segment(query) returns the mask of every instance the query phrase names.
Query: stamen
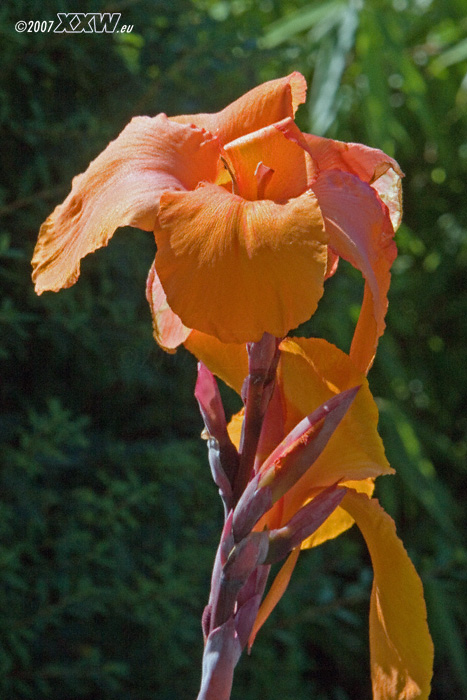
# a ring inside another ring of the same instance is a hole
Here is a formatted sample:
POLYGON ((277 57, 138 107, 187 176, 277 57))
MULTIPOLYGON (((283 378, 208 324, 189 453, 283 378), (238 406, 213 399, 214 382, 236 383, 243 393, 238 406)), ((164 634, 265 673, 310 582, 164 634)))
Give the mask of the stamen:
POLYGON ((254 174, 256 179, 257 185, 257 199, 265 199, 265 190, 271 179, 275 171, 271 168, 260 161, 257 166, 254 174))
POLYGON ((232 193, 234 194, 238 194, 238 185, 235 177, 234 172, 230 166, 225 158, 221 155, 220 158, 225 168, 228 172, 231 178, 232 182, 232 193))

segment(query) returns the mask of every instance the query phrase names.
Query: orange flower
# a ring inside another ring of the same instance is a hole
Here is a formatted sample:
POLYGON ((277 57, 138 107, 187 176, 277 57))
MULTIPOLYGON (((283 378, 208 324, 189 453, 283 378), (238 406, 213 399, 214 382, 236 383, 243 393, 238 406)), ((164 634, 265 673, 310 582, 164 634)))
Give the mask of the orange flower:
POLYGON ((323 279, 333 273, 339 255, 361 270, 365 278, 364 302, 352 349, 353 360, 364 370, 372 361, 377 341, 383 330, 390 267, 396 252, 392 238, 400 217, 400 170, 396 162, 378 150, 355 144, 346 144, 301 133, 293 120, 297 107, 305 100, 306 82, 298 72, 285 77, 262 84, 216 114, 177 116, 136 117, 72 184, 72 190, 42 226, 33 259, 33 277, 38 293, 70 286, 78 278, 81 258, 107 243, 117 227, 128 225, 154 231, 158 251, 148 281, 148 295, 153 313, 156 339, 165 349, 172 349, 185 340, 192 328, 231 342, 256 341, 266 332, 281 337, 313 314, 323 290, 323 279))
MULTIPOLYGON (((347 489, 343 501, 321 526, 289 555, 271 586, 259 610, 250 638, 250 647, 259 630, 287 588, 301 549, 313 547, 338 536, 356 522, 365 539, 373 562, 374 579, 370 605, 370 649, 374 700, 428 699, 433 659, 433 648, 426 621, 426 612, 421 582, 396 532, 393 521, 371 497, 376 476, 394 473, 386 459, 382 442, 377 432, 378 412, 365 376, 345 353, 323 339, 286 338, 281 344, 276 388, 266 417, 256 465, 257 472, 261 473, 271 461, 267 457, 297 423, 333 397, 353 387, 360 386, 358 393, 321 454, 294 486, 256 523, 254 530, 260 532, 285 528, 282 532, 287 535, 287 524, 311 500, 336 484, 347 489)), ((238 393, 249 369, 245 348, 238 345, 223 345, 194 333, 188 343, 191 350, 238 393)), ((239 447, 242 413, 231 420, 229 430, 232 441, 239 447)), ((268 471, 267 484, 274 484, 268 471)), ((256 489, 263 488, 261 478, 256 489)))

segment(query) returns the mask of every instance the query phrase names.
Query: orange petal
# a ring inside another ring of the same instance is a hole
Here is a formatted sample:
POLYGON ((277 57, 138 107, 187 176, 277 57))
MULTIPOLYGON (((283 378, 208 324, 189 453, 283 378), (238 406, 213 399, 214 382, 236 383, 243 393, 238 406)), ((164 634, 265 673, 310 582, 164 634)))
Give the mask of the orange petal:
POLYGON ((170 306, 185 325, 215 336, 227 343, 259 341, 265 331, 280 338, 312 315, 321 296, 327 258, 326 238, 317 199, 309 192, 282 205, 266 200, 249 202, 217 186, 207 185, 192 192, 168 192, 162 195, 159 217, 160 227, 155 230, 157 246, 156 267, 170 306))
POLYGON ((71 192, 62 204, 57 207, 41 228, 33 259, 33 277, 38 295, 47 290, 57 291, 75 283, 79 275, 80 260, 86 255, 107 244, 117 227, 129 225, 149 230, 154 228, 161 192, 168 189, 182 190, 195 188, 200 181, 216 178, 219 149, 217 139, 200 129, 173 123, 163 113, 154 118, 144 117, 134 118, 121 133, 89 166, 86 172, 73 179, 71 192))
POLYGON ((385 328, 384 320, 387 308, 387 294, 390 282, 390 268, 397 254, 396 246, 393 240, 394 232, 387 209, 373 189, 353 175, 337 170, 321 173, 313 186, 321 207, 331 246, 337 253, 362 272, 365 279, 365 288, 364 299, 350 354, 357 367, 362 371, 368 371, 373 361, 378 340, 385 328))
POLYGON ((290 554, 278 573, 260 607, 248 641, 249 648, 251 649, 258 631, 263 625, 285 592, 288 586, 300 552, 300 548, 296 547, 290 554))
POLYGON ((316 177, 317 170, 308 152, 300 131, 291 118, 287 118, 276 124, 271 125, 230 142, 225 148, 225 154, 235 176, 238 194, 246 199, 253 200, 262 198, 277 201, 284 201, 302 194, 316 177), (258 183, 255 177, 259 163, 274 171, 266 184, 258 193, 258 183))
POLYGON ((348 355, 323 339, 310 339, 290 338, 282 342, 279 369, 279 381, 283 392, 286 409, 286 432, 293 428, 300 420, 334 395, 351 387, 360 385, 360 389, 350 408, 324 450, 312 467, 284 497, 284 523, 317 491, 335 483, 353 480, 362 480, 393 472, 386 459, 382 442, 377 431, 378 411, 364 374, 357 370, 348 355))
POLYGON ((320 171, 338 169, 355 175, 365 182, 372 184, 384 174, 391 170, 391 178, 400 185, 400 180, 403 174, 397 162, 380 150, 357 143, 348 143, 308 134, 303 134, 311 155, 317 163, 320 171))
POLYGON ((171 119, 186 124, 194 124, 207 129, 218 136, 220 141, 223 145, 246 134, 250 133, 288 117, 293 117, 299 105, 305 102, 306 96, 306 80, 299 72, 295 72, 286 77, 266 82, 254 88, 216 114, 201 114, 177 116, 171 119))
POLYGON ((371 556, 374 574, 370 608, 370 641, 373 700, 427 700, 429 696, 433 661, 433 646, 428 629, 422 584, 414 567, 396 533, 394 522, 384 511, 376 500, 370 500, 365 496, 348 492, 341 504, 355 520, 365 539, 371 556))
POLYGON ((175 352, 176 348, 187 339, 191 332, 191 329, 185 327, 178 316, 174 314, 167 303, 166 296, 156 272, 154 263, 153 262, 148 276, 146 288, 146 295, 152 314, 154 338, 161 347, 168 352, 175 352))

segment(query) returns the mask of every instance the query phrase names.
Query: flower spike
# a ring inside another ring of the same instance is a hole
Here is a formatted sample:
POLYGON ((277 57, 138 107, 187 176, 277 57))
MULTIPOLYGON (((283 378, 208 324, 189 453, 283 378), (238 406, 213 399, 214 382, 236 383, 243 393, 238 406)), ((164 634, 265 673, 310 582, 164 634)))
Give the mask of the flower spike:
POLYGON ((335 396, 307 417, 289 434, 264 463, 261 470, 248 485, 235 509, 233 521, 234 536, 237 541, 250 531, 267 510, 294 486, 320 455, 352 403, 360 387, 355 387, 335 396))

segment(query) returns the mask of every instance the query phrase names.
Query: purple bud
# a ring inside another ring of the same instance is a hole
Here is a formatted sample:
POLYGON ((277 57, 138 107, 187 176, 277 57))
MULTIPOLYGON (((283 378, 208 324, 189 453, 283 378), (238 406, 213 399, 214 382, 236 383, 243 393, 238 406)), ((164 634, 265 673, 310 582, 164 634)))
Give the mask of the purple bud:
POLYGON ((198 362, 198 375, 195 390, 195 398, 197 399, 206 429, 209 435, 213 437, 220 443, 224 442, 227 432, 227 428, 225 414, 218 386, 214 376, 202 362, 198 362))
POLYGON ((231 506, 232 498, 232 485, 238 469, 239 458, 237 450, 230 439, 227 429, 225 414, 217 383, 213 374, 199 361, 198 366, 198 376, 195 389, 195 394, 206 429, 205 433, 208 441, 209 461, 214 482, 218 487, 223 501, 226 515, 231 506))
POLYGON ((273 505, 272 494, 271 488, 267 486, 258 490, 258 485, 261 475, 257 474, 249 483, 242 495, 234 511, 232 528, 235 541, 238 542, 248 535, 259 520, 273 505))

